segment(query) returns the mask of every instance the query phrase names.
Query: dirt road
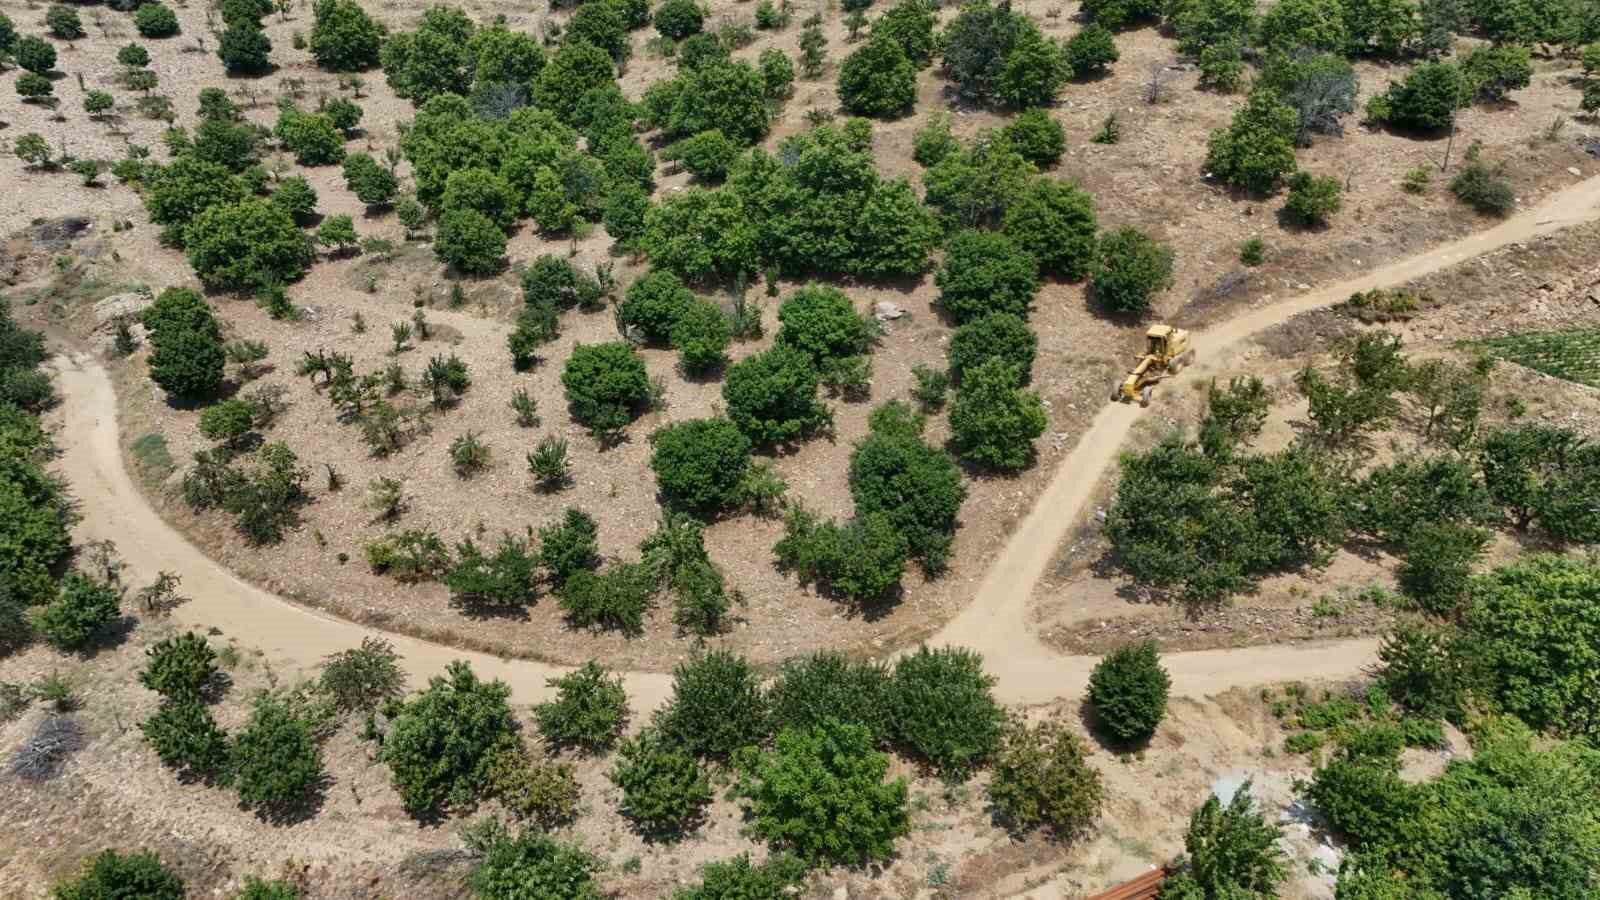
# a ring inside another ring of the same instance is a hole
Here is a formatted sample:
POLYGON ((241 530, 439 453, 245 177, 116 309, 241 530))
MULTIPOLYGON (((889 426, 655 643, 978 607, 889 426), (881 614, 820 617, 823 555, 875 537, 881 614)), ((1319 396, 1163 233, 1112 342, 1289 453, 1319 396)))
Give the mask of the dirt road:
MULTIPOLYGON (((214 562, 163 522, 138 492, 121 462, 114 390, 105 370, 90 356, 55 361, 65 410, 59 473, 68 480, 83 512, 77 541, 113 539, 129 566, 131 583, 145 584, 163 569, 182 576, 182 593, 196 599, 173 614, 180 623, 202 629, 213 626, 247 646, 259 646, 279 670, 310 670, 327 654, 357 645, 374 630, 314 612, 248 584, 214 562)), ((983 653, 1003 703, 1033 703, 1079 695, 1095 659, 1055 655, 1027 628, 1025 612, 1032 592, 1062 540, 1085 517, 1088 498, 1141 412, 1136 406, 1116 404, 1103 408, 984 577, 974 601, 929 643, 970 647, 983 653)), ((1550 196, 1538 207, 1480 233, 1350 280, 1250 311, 1196 336, 1202 362, 1169 385, 1173 391, 1221 366, 1244 339, 1299 313, 1338 302, 1354 291, 1401 283, 1497 248, 1593 218, 1600 203, 1600 178, 1591 178, 1550 196)), ((1286 678, 1332 678, 1353 675, 1372 660, 1376 640, 1359 640, 1296 646, 1268 646, 1172 654, 1164 659, 1180 695, 1205 696, 1233 687, 1286 678)), ((546 679, 565 670, 536 662, 503 659, 389 634, 416 686, 454 659, 467 659, 480 675, 504 679, 519 702, 537 701, 547 694, 546 679)), ((658 673, 627 673, 624 678, 636 711, 654 709, 670 692, 670 676, 658 673)))

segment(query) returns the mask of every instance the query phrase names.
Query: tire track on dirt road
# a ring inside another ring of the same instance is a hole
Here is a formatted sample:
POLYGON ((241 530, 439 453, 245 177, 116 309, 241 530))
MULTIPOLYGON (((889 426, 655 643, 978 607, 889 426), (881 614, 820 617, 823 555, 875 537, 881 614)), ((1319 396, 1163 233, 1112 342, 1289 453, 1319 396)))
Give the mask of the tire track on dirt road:
MULTIPOLYGON (((176 622, 202 630, 214 626, 228 636, 261 648, 275 665, 308 673, 328 654, 354 646, 380 631, 321 613, 248 584, 199 550, 164 522, 135 487, 123 464, 116 418, 116 398, 108 373, 91 355, 75 355, 54 360, 64 416, 58 471, 70 484, 82 516, 74 537, 81 542, 108 539, 116 542, 135 583, 148 583, 162 569, 180 575, 183 593, 196 599, 173 612, 176 622)), ((964 645, 983 653, 1002 703, 1036 703, 1080 694, 1096 658, 1057 655, 1043 644, 1025 622, 1029 598, 1062 540, 1084 519, 1090 496, 1141 413, 1137 407, 1113 403, 1101 410, 989 568, 973 601, 930 640, 933 645, 964 645)), ((1489 251, 1594 218, 1600 203, 1600 178, 1590 178, 1549 196, 1537 207, 1486 230, 1349 280, 1249 311, 1194 336, 1201 361, 1170 382, 1173 391, 1221 367, 1245 339, 1302 312, 1334 304, 1354 292, 1401 283, 1489 251)), ((1378 642, 1368 639, 1293 646, 1272 645, 1170 654, 1164 658, 1178 694, 1204 697, 1233 687, 1286 678, 1336 678, 1355 674, 1372 659, 1378 642)), ((384 632, 395 647, 414 686, 443 671, 449 660, 464 659, 481 675, 505 680, 518 702, 534 702, 547 695, 546 679, 570 669, 527 660, 511 660, 384 632)), ((670 695, 669 674, 631 671, 622 675, 636 715, 654 708, 670 695)))

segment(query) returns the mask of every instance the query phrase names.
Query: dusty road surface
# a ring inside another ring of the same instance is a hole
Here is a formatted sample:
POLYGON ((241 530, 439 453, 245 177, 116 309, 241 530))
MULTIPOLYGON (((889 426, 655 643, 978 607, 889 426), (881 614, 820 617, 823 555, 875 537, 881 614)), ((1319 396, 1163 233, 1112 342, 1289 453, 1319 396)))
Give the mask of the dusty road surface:
MULTIPOLYGON (((112 539, 128 564, 133 583, 148 583, 161 570, 180 575, 183 595, 196 598, 173 613, 179 622, 200 629, 215 626, 228 636, 261 648, 280 667, 309 672, 325 655, 357 645, 375 631, 355 623, 322 615, 243 582, 186 541, 149 507, 122 466, 113 387, 104 369, 89 355, 55 360, 65 416, 59 472, 69 481, 83 517, 76 536, 79 541, 112 539)), ((985 576, 973 601, 929 643, 970 647, 982 653, 1003 703, 1032 703, 1079 695, 1096 659, 1055 655, 1030 631, 1024 618, 1028 599, 1063 539, 1084 518, 1089 497, 1142 411, 1135 405, 1107 404, 1056 473, 985 576)), ((1251 310, 1195 336, 1201 360, 1167 387, 1175 391, 1223 365, 1246 338, 1302 312, 1340 302, 1354 292, 1402 283, 1483 253, 1591 219, 1600 211, 1600 178, 1587 179, 1548 197, 1543 203, 1492 228, 1349 280, 1251 310)), ((1377 641, 1368 639, 1293 646, 1266 646, 1172 654, 1164 658, 1178 695, 1205 696, 1233 687, 1289 678, 1336 678, 1355 674, 1372 660, 1377 641)), ((565 670, 533 661, 507 660, 388 633, 416 686, 457 658, 469 661, 480 675, 504 679, 519 702, 537 701, 547 693, 546 679, 565 670)), ((635 710, 651 710, 669 696, 670 675, 639 672, 624 675, 635 710)))

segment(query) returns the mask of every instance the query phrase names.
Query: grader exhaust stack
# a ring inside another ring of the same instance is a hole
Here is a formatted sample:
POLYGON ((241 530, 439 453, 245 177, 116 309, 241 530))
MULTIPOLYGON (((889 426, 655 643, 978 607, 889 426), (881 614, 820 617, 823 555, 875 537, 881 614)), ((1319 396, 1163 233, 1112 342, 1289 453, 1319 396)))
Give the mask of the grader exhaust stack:
POLYGON ((1137 401, 1146 408, 1149 404, 1154 385, 1165 378, 1174 375, 1193 362, 1194 352, 1188 331, 1161 324, 1151 326, 1147 333, 1147 350, 1136 366, 1123 381, 1113 387, 1111 397, 1113 401, 1137 401))

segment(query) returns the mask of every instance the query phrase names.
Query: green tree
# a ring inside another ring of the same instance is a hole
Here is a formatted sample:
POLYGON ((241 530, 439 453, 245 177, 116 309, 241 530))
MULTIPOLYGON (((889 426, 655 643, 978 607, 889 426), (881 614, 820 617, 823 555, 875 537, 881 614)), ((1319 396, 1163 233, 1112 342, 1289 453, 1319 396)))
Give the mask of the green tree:
POLYGON ((309 49, 318 66, 324 70, 338 72, 361 71, 378 65, 385 30, 354 0, 319 0, 313 7, 314 20, 309 39, 309 49))
POLYGON ((120 614, 119 594, 115 588, 74 570, 61 579, 59 595, 44 607, 37 618, 36 625, 40 634, 54 647, 65 652, 80 651, 90 646, 105 627, 111 624, 120 614))
POLYGON ((181 29, 176 15, 171 8, 158 2, 140 5, 134 13, 135 26, 141 36, 156 39, 177 35, 181 29))
POLYGON ((318 198, 315 190, 303 176, 292 176, 278 182, 269 199, 272 204, 288 213, 296 223, 305 223, 315 215, 318 198))
POLYGON ((756 444, 773 444, 791 441, 831 422, 831 412, 817 400, 818 375, 808 353, 786 344, 779 344, 763 352, 746 358, 730 366, 725 377, 722 394, 729 418, 756 444))
POLYGON ((657 710, 652 722, 664 741, 701 758, 724 759, 741 748, 759 746, 770 733, 768 702, 756 672, 744 658, 722 649, 713 649, 694 656, 675 667, 673 677, 673 695, 667 704, 657 710))
POLYGON ((1033 441, 1044 432, 1049 421, 1038 394, 1019 386, 1021 373, 1002 359, 990 358, 964 374, 962 385, 950 410, 950 429, 955 446, 962 457, 982 466, 1003 471, 1016 471, 1028 467, 1034 459, 1033 441))
POLYGON ((1041 272, 1072 280, 1078 280, 1088 276, 1096 260, 1097 223, 1092 197, 1071 181, 1038 178, 1030 181, 1003 213, 1002 231, 1016 246, 1036 260, 1041 272))
POLYGON ((870 661, 853 661, 838 653, 820 651, 809 656, 788 658, 779 665, 776 677, 768 693, 773 727, 779 731, 790 729, 803 732, 819 727, 831 719, 847 724, 862 726, 870 731, 874 744, 888 741, 888 696, 890 671, 886 665, 870 661))
POLYGON ((1190 898, 1268 898, 1276 896, 1277 888, 1289 875, 1278 846, 1281 831, 1268 823, 1255 808, 1249 781, 1237 789, 1226 804, 1214 795, 1192 814, 1185 840, 1188 855, 1183 870, 1163 884, 1161 897, 1190 898))
POLYGON ((144 202, 153 222, 163 226, 162 240, 181 247, 189 228, 203 212, 214 207, 234 204, 246 199, 247 193, 242 183, 224 166, 185 154, 180 156, 169 165, 158 169, 146 178, 144 202))
POLYGON ((559 585, 578 572, 594 568, 599 562, 596 540, 598 525, 592 517, 578 509, 570 508, 564 512, 561 522, 539 528, 539 562, 549 571, 554 582, 559 585))
POLYGON ((726 352, 731 340, 731 325, 728 318, 714 302, 698 298, 679 315, 670 332, 670 343, 678 350, 683 368, 689 375, 701 375, 719 370, 727 365, 728 359, 726 352))
POLYGON ((1600 567, 1575 559, 1541 554, 1475 578, 1471 588, 1471 602, 1463 613, 1464 643, 1459 652, 1469 663, 1485 700, 1538 729, 1591 738, 1600 733, 1600 697, 1590 687, 1600 672, 1600 567))
POLYGON ((1106 29, 1119 29, 1130 24, 1145 20, 1153 19, 1161 15, 1162 8, 1158 0, 1086 0, 1083 6, 1083 13, 1095 23, 1106 29))
POLYGON ((1449 615, 1458 609, 1465 599, 1473 565, 1482 555, 1489 538, 1488 532, 1449 521, 1420 526, 1406 536, 1404 544, 1405 560, 1396 572, 1402 590, 1426 611, 1439 615, 1449 615))
POLYGON ((874 38, 848 56, 840 67, 838 85, 840 100, 845 109, 854 114, 882 118, 892 118, 910 111, 916 100, 916 67, 906 54, 901 44, 889 36, 874 38))
POLYGON ((970 321, 959 327, 951 338, 947 351, 950 379, 959 386, 964 374, 991 359, 999 359, 1018 372, 1021 383, 1026 383, 1030 378, 1037 347, 1037 338, 1024 320, 1010 312, 996 312, 970 321))
POLYGON ((1024 111, 1005 128, 1003 133, 1021 155, 1030 162, 1040 167, 1047 167, 1056 164, 1065 150, 1065 134, 1062 125, 1045 110, 1036 108, 1024 111))
POLYGON ((960 509, 966 494, 959 469, 948 454, 920 439, 920 420, 917 432, 895 433, 876 427, 851 453, 849 483, 857 515, 866 518, 881 514, 903 535, 908 549, 931 573, 943 570, 960 509))
POLYGON ((1265 47, 1276 52, 1291 52, 1301 47, 1322 51, 1343 51, 1349 42, 1344 19, 1344 5, 1338 0, 1286 0, 1275 5, 1261 16, 1258 32, 1258 41, 1265 47))
POLYGON ((983 672, 981 655, 963 648, 921 648, 896 660, 889 692, 889 727, 893 740, 946 779, 961 779, 986 762, 999 747, 1006 715, 992 696, 993 677, 983 672))
POLYGON ((862 865, 892 856, 895 840, 909 833, 908 788, 904 777, 885 783, 890 757, 874 749, 871 729, 830 718, 808 730, 786 729, 777 734, 775 748, 756 761, 753 783, 748 789, 755 832, 777 847, 792 850, 800 857, 818 863, 862 865))
POLYGON ((1270 194, 1296 166, 1294 148, 1300 122, 1296 110, 1281 101, 1275 91, 1267 89, 1253 91, 1245 106, 1236 113, 1229 127, 1211 132, 1205 166, 1211 174, 1227 183, 1257 194, 1270 194))
POLYGON ((935 35, 937 20, 933 5, 923 0, 901 0, 874 20, 871 27, 873 37, 884 36, 897 42, 906 56, 920 69, 929 65, 937 47, 935 35))
POLYGON ((470 808, 483 791, 489 763, 515 731, 514 718, 508 704, 510 689, 501 681, 481 682, 464 661, 453 661, 444 675, 431 677, 428 688, 407 703, 397 705, 379 756, 390 767, 395 785, 408 811, 418 815, 438 814, 445 807, 470 808))
POLYGON ((419 107, 435 96, 446 93, 466 94, 470 85, 471 58, 469 41, 475 29, 470 19, 460 10, 436 5, 425 11, 419 27, 413 32, 392 35, 382 42, 379 54, 386 80, 398 96, 409 98, 419 107))
POLYGON ((188 258, 198 277, 208 288, 238 291, 256 290, 272 284, 285 284, 299 279, 315 256, 310 240, 299 230, 288 212, 264 200, 246 200, 235 204, 211 207, 200 213, 189 230, 188 258))
POLYGON ((874 338, 873 325, 856 311, 849 297, 839 290, 830 286, 809 286, 797 290, 780 305, 778 315, 781 325, 777 338, 779 343, 805 351, 819 365, 829 360, 866 353, 874 338))
POLYGON ((1142 743, 1148 741, 1165 715, 1171 679, 1160 663, 1157 646, 1152 640, 1122 646, 1101 659, 1092 671, 1089 683, 1088 698, 1094 709, 1096 724, 1119 743, 1142 743))
POLYGON ((80 874, 57 884, 52 891, 52 900, 108 900, 125 897, 147 900, 183 900, 187 890, 182 880, 165 866, 153 851, 140 851, 123 854, 107 849, 87 859, 80 874))
POLYGON ((576 847, 559 844, 542 832, 530 829, 513 838, 504 832, 497 822, 473 835, 473 847, 482 854, 482 860, 466 879, 477 900, 599 900, 603 896, 594 883, 593 875, 602 868, 602 861, 576 847))
POLYGON ((176 401, 194 403, 215 396, 223 386, 226 357, 221 339, 203 330, 184 329, 164 333, 152 339, 154 349, 148 360, 151 379, 176 401))
POLYGON ((624 740, 618 749, 616 765, 607 776, 622 792, 621 810, 643 834, 656 839, 677 840, 698 828, 706 806, 713 799, 710 784, 694 757, 664 740, 654 731, 648 729, 635 738, 624 740))
POLYGON ((503 267, 506 249, 506 237, 504 232, 492 219, 473 209, 447 209, 440 216, 434 242, 435 255, 443 262, 466 274, 473 275, 485 275, 494 273, 503 267))
POLYGON ((346 186, 362 203, 371 206, 388 206, 397 194, 399 185, 396 176, 365 152, 346 155, 343 167, 343 174, 346 186))
POLYGON ((1472 86, 1459 67, 1449 62, 1425 62, 1413 68, 1401 83, 1391 82, 1385 92, 1369 99, 1366 109, 1368 118, 1400 127, 1426 131, 1437 131, 1450 127, 1454 120, 1456 110, 1467 102, 1472 92, 1472 86))
POLYGON ((534 100, 539 106, 552 112, 563 122, 571 121, 579 101, 588 90, 614 83, 616 65, 608 51, 582 40, 564 42, 540 71, 533 85, 534 100))
POLYGON ((218 39, 218 55, 222 62, 225 70, 231 74, 254 75, 265 74, 272 66, 269 56, 272 48, 271 42, 257 23, 244 21, 228 25, 218 39))
POLYGON ((610 436, 620 433, 649 401, 651 388, 642 359, 624 341, 595 344, 577 344, 563 369, 562 379, 572 417, 599 435, 610 436))
POLYGON ((17 65, 26 71, 39 75, 46 75, 54 69, 57 59, 55 48, 50 43, 36 36, 28 35, 16 39, 10 48, 10 56, 17 65))
POLYGON ((1131 226, 1104 233, 1099 240, 1097 260, 1090 277, 1090 284, 1096 301, 1109 311, 1117 313, 1142 314, 1149 310, 1153 295, 1169 288, 1173 280, 1173 250, 1131 226))
POLYGON ((1570 429, 1549 426, 1526 425, 1496 430, 1485 438, 1478 454, 1486 489, 1496 504, 1503 508, 1517 529, 1525 531, 1536 523, 1557 539, 1574 543, 1593 543, 1600 539, 1600 488, 1596 488, 1595 473, 1600 471, 1600 447, 1586 443, 1570 429))
POLYGON ((942 309, 959 323, 997 312, 1008 312, 1025 319, 1039 287, 1038 264, 1031 256, 1002 234, 968 229, 958 233, 949 240, 945 258, 934 280, 940 291, 938 302, 942 309))
POLYGON ((703 25, 703 14, 698 4, 692 0, 666 0, 657 9, 653 18, 654 27, 664 37, 674 41, 681 40, 700 31, 703 25))
POLYGON ((672 506, 701 513, 714 512, 728 507, 738 498, 740 484, 749 465, 750 441, 731 420, 723 418, 685 420, 662 428, 651 436, 652 452, 650 464, 656 476, 659 489, 672 506))
POLYGON ((988 794, 1001 820, 1015 832, 1047 826, 1057 838, 1070 839, 1082 834, 1098 820, 1106 796, 1099 772, 1087 763, 1088 750, 1083 741, 1052 719, 1032 725, 1017 717, 1008 726, 1000 749, 995 756, 988 794))
POLYGON ((306 800, 325 778, 322 755, 312 731, 311 723, 286 699, 263 693, 257 698, 246 726, 236 737, 230 752, 233 781, 245 806, 255 808, 269 815, 288 811, 306 800))
POLYGON ((530 552, 527 540, 507 534, 501 540, 492 554, 486 554, 469 538, 458 545, 455 564, 441 580, 451 591, 453 601, 478 610, 515 610, 532 602, 535 597, 535 575, 538 562, 535 554, 530 552))
POLYGON ((550 700, 534 706, 533 713, 540 734, 546 742, 557 748, 575 748, 585 753, 596 754, 609 749, 623 729, 628 716, 627 699, 620 677, 611 675, 597 662, 592 660, 568 674, 547 679, 546 685, 556 689, 556 695, 550 700))
POLYGON ((1069 39, 1064 48, 1066 63, 1073 77, 1083 79, 1102 75, 1120 58, 1120 54, 1109 27, 1098 21, 1080 30, 1069 39))
POLYGON ((645 341, 656 344, 669 344, 676 323, 697 300, 695 296, 676 275, 669 271, 652 270, 630 285, 623 301, 617 308, 618 324, 626 329, 635 329, 645 341))
POLYGON ((192 697, 164 698, 153 715, 139 724, 139 728, 163 765, 173 769, 183 778, 222 783, 230 782, 228 738, 199 699, 192 697))

